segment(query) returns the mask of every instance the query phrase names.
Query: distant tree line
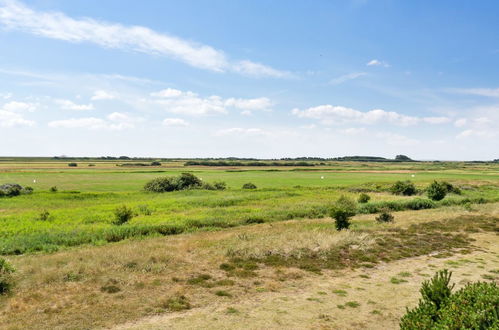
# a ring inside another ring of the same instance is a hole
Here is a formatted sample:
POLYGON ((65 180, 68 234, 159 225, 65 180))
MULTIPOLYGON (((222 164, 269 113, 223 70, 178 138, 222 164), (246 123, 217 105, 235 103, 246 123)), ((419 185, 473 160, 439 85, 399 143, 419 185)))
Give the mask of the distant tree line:
POLYGON ((280 162, 276 161, 272 162, 256 161, 247 162, 235 161, 219 161, 201 160, 197 161, 191 160, 185 162, 183 166, 217 166, 221 167, 228 166, 260 166, 264 167, 265 166, 315 166, 314 163, 302 161, 298 162, 280 162))

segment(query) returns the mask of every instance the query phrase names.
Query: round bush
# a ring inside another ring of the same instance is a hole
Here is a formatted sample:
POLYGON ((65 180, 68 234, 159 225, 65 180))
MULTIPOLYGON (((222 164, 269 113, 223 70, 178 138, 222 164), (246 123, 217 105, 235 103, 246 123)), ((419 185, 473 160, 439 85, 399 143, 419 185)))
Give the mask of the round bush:
POLYGON ((242 187, 242 189, 257 189, 257 186, 255 184, 251 183, 245 183, 242 187))
POLYGON ((372 198, 367 194, 365 193, 361 193, 358 198, 358 202, 361 203, 365 203, 370 202, 368 201, 372 198))
POLYGON ((435 201, 439 201, 446 197, 447 191, 447 187, 444 182, 444 184, 434 181, 427 189, 427 194, 430 199, 435 201))
POLYGON ((394 216, 386 210, 384 210, 375 218, 378 223, 384 223, 393 222, 394 220, 394 216))
POLYGON ((349 218, 355 215, 357 210, 357 206, 354 200, 345 196, 341 196, 333 205, 331 211, 331 217, 335 219, 335 225, 337 230, 347 229, 350 227, 350 223, 349 218))
POLYGON ((164 192, 168 192, 178 190, 178 183, 176 178, 174 177, 159 177, 161 178, 157 178, 153 179, 145 184, 144 189, 145 191, 161 193, 164 192))
POLYGON ((114 212, 115 216, 115 220, 114 220, 113 224, 117 225, 121 225, 126 223, 130 221, 133 218, 134 214, 133 210, 125 205, 122 206, 118 207, 117 207, 114 212))

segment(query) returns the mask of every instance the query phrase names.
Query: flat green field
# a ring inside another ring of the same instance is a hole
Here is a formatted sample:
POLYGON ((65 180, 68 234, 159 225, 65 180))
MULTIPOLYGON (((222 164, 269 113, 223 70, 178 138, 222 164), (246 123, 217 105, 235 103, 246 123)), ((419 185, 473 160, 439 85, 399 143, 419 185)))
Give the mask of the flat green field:
POLYGON ((259 222, 269 222, 292 219, 327 217, 329 204, 343 194, 356 198, 361 191, 368 192, 373 199, 360 210, 364 213, 373 213, 383 206, 398 210, 415 208, 404 204, 416 198, 426 198, 425 194, 415 197, 404 197, 391 195, 387 189, 397 180, 412 180, 421 190, 434 180, 444 180, 462 188, 462 195, 450 195, 442 201, 432 204, 431 208, 466 203, 485 203, 499 200, 499 164, 449 163, 379 163, 331 162, 326 165, 302 168, 288 167, 184 167, 182 161, 170 161, 160 166, 139 168, 131 166, 115 166, 124 163, 119 161, 91 162, 78 162, 78 167, 69 168, 66 161, 26 161, 5 159, 0 162, 0 183, 16 183, 34 188, 33 194, 0 198, 0 254, 18 254, 42 251, 48 252, 85 244, 99 245, 131 238, 174 234, 198 230, 213 230, 259 222), (206 182, 223 181, 228 185, 225 191, 191 190, 158 194, 143 191, 144 183, 156 177, 177 175, 183 172, 191 172, 206 182), (115 208, 124 204, 134 210, 135 216, 129 223, 119 226, 113 224, 115 208), (242 185, 248 182, 254 183, 259 189, 253 190, 242 190, 242 185), (40 214, 47 211, 49 215, 47 219, 42 219, 40 214), (56 185, 57 192, 48 191, 56 185))

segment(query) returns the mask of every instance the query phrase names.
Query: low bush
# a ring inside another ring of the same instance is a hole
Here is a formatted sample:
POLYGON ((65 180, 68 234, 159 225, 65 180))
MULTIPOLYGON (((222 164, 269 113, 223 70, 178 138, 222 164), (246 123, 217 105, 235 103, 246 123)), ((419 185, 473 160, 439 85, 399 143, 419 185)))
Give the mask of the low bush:
POLYGON ((404 330, 415 329, 497 329, 499 326, 499 288, 495 282, 488 283, 484 282, 469 283, 463 288, 452 294, 453 285, 450 285, 451 272, 444 270, 439 272, 429 281, 424 281, 420 291, 422 296, 417 307, 407 310, 406 314, 402 317, 400 324, 400 328, 404 330))
POLYGON ((368 201, 372 198, 367 194, 365 193, 361 193, 358 198, 358 202, 361 203, 365 203, 370 202, 368 201))
POLYGON ((117 225, 121 225, 126 223, 128 222, 133 218, 134 214, 133 210, 125 205, 119 207, 117 207, 114 212, 115 218, 113 222, 113 224, 117 225))
POLYGON ((245 183, 242 187, 242 189, 257 189, 257 186, 255 184, 251 183, 245 183))
POLYGON ((2 193, 0 196, 4 196, 11 197, 17 196, 21 194, 23 190, 23 188, 21 185, 17 184, 12 184, 8 183, 6 184, 0 185, 0 190, 2 193))
POLYGON ((430 184, 426 191, 428 196, 431 200, 438 201, 444 199, 447 193, 448 192, 447 187, 445 184, 434 181, 434 182, 430 184))
POLYGON ((411 196, 417 194, 417 189, 413 183, 411 181, 407 180, 408 181, 397 181, 390 189, 391 193, 397 195, 411 196))
POLYGON ((394 221, 394 217, 388 210, 384 210, 375 218, 378 223, 385 223, 392 222, 394 221))
POLYGON ((225 190, 227 188, 227 184, 225 182, 221 181, 216 181, 213 183, 213 187, 214 186, 216 190, 225 190))
POLYGON ((201 179, 190 173, 183 173, 179 176, 175 177, 162 177, 156 178, 146 183, 144 187, 145 191, 161 193, 188 189, 204 187, 201 179))
POLYGON ((355 215, 356 213, 357 206, 354 200, 345 196, 341 196, 333 205, 331 211, 331 217, 335 219, 335 225, 337 230, 347 229, 350 227, 350 223, 349 218, 355 215))
POLYGON ((4 295, 9 293, 12 289, 14 284, 14 281, 12 277, 12 273, 14 273, 14 269, 5 259, 1 258, 0 259, 0 295, 4 295))
POLYGON ((38 220, 43 221, 47 221, 49 219, 50 215, 50 213, 46 210, 44 210, 39 214, 38 219, 38 220))
POLYGON ((57 192, 58 190, 57 186, 53 186, 49 189, 50 191, 51 192, 57 192))
POLYGON ((68 166, 71 167, 76 167, 79 165, 77 163, 71 162, 73 163, 68 163, 68 166))
POLYGON ((157 161, 152 161, 150 165, 153 166, 161 166, 162 165, 161 162, 157 161))

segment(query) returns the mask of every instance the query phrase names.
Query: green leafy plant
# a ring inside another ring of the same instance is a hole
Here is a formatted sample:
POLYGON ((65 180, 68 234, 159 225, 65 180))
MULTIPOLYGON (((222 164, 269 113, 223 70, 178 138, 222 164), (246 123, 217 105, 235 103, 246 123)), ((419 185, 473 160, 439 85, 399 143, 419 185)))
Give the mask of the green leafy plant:
POLYGON ((41 211, 38 217, 38 220, 43 221, 47 221, 49 219, 50 215, 50 214, 47 210, 43 210, 42 213, 41 211))
POLYGON ((128 222, 133 218, 134 214, 133 210, 125 205, 116 208, 114 212, 115 218, 113 224, 118 225, 122 225, 128 222))
POLYGON ((335 225, 337 230, 347 229, 350 227, 350 223, 349 218, 355 215, 356 213, 357 206, 354 200, 345 196, 341 196, 333 205, 331 211, 331 217, 335 219, 335 225))
POLYGON ((50 192, 54 192, 54 193, 58 191, 58 190, 57 186, 52 186, 49 190, 50 192))
POLYGON ((365 203, 370 202, 368 201, 372 198, 367 194, 365 193, 361 193, 358 198, 358 202, 361 203, 365 203))

